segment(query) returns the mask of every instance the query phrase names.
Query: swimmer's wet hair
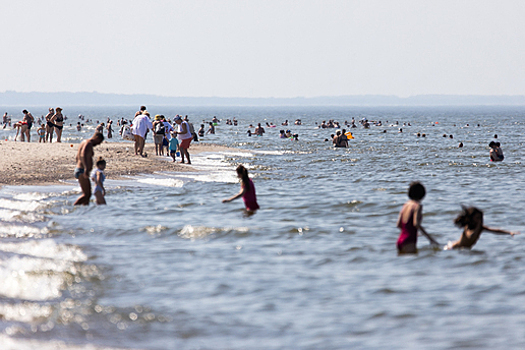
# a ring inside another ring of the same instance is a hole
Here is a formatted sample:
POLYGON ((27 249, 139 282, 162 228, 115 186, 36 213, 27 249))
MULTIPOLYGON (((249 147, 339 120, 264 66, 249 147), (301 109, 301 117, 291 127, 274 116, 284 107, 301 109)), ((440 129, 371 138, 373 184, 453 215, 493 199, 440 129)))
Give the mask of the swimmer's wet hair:
POLYGON ((419 182, 415 181, 417 182, 414 182, 410 183, 408 193, 408 197, 413 200, 420 200, 424 198, 426 194, 426 190, 424 186, 419 182))
POLYGON ((461 228, 466 226, 470 229, 474 229, 479 225, 483 225, 483 212, 475 207, 466 207, 462 206, 462 213, 459 214, 454 221, 455 225, 461 228))

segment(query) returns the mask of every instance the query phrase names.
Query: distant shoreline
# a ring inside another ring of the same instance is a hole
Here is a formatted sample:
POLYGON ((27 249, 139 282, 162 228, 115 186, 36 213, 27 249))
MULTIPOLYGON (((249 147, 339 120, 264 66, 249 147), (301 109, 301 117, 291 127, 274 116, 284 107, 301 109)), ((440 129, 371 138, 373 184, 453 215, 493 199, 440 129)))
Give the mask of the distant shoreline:
POLYGON ((418 95, 406 97, 400 97, 392 95, 357 95, 335 96, 300 97, 281 98, 265 97, 258 98, 240 97, 175 97, 141 94, 121 94, 90 92, 25 92, 7 91, 0 93, 0 106, 21 106, 25 107, 36 106, 131 106, 137 107, 141 105, 203 107, 333 107, 396 107, 429 107, 448 106, 453 107, 466 106, 525 106, 525 95, 418 95))

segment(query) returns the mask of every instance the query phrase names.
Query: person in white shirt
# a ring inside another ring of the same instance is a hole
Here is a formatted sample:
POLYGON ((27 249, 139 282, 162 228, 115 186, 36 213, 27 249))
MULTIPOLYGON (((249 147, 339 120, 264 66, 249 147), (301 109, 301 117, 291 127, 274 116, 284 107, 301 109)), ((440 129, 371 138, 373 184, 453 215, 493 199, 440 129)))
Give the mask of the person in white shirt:
POLYGON ((181 163, 185 163, 185 156, 187 159, 187 164, 191 164, 190 157, 188 150, 191 142, 193 139, 188 123, 188 122, 182 120, 182 118, 178 115, 174 118, 174 122, 178 125, 178 130, 173 132, 175 136, 176 135, 178 140, 180 141, 179 148, 181 152, 181 163))
POLYGON ((152 129, 153 127, 152 123, 149 117, 149 113, 145 112, 144 114, 140 114, 137 112, 133 121, 132 132, 135 138, 135 155, 139 154, 145 158, 148 154, 144 154, 145 136, 148 130, 152 129))

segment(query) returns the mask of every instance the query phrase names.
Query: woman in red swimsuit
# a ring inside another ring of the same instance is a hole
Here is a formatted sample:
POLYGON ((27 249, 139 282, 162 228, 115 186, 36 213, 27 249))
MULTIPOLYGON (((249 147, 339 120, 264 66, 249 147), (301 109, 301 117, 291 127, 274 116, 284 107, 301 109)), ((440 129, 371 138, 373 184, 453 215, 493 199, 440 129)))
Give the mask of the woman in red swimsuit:
POLYGON ((410 184, 408 195, 410 200, 404 204, 398 218, 397 227, 402 230, 397 242, 397 248, 399 253, 417 253, 417 238, 418 230, 429 239, 432 244, 439 245, 424 229, 421 225, 422 217, 422 206, 420 202, 424 197, 426 193, 425 187, 420 182, 414 182, 410 184))
POLYGON ((221 201, 224 203, 229 202, 238 198, 242 197, 244 201, 247 212, 255 212, 259 207, 257 202, 255 189, 254 185, 252 181, 248 175, 248 171, 243 165, 239 165, 236 170, 237 171, 237 175, 241 180, 241 189, 239 193, 232 197, 221 201))

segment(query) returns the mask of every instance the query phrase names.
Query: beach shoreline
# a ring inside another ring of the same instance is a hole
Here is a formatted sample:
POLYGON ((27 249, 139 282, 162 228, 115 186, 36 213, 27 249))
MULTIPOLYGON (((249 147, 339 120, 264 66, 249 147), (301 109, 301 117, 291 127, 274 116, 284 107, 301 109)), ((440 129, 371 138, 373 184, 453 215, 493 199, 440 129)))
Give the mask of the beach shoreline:
MULTIPOLYGON (((62 143, 49 143, 0 141, 0 187, 6 185, 55 185, 67 180, 75 180, 73 173, 76 166, 76 155, 80 144, 62 143)), ((179 172, 198 171, 190 165, 173 163, 170 156, 155 156, 154 144, 146 143, 145 150, 149 157, 141 157, 134 154, 134 144, 130 142, 110 142, 104 141, 101 145, 94 147, 94 162, 100 155, 107 161, 106 175, 110 178, 115 179, 142 174, 149 174, 161 171, 179 172)), ((216 152, 230 150, 232 148, 206 143, 192 143, 190 150, 190 156, 205 152, 216 152)))

